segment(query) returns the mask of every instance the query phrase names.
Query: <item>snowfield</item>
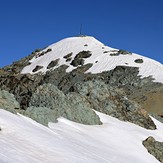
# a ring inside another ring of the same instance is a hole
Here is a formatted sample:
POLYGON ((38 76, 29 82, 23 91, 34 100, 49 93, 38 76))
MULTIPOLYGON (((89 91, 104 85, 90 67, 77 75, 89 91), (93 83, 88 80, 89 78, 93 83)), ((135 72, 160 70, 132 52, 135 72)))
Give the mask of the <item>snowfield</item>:
POLYGON ((23 68, 22 73, 21 71, 22 74, 29 73, 33 74, 36 73, 41 72, 45 73, 47 71, 47 67, 51 61, 53 61, 57 59, 60 59, 57 66, 54 68, 56 68, 64 64, 70 66, 66 69, 68 73, 77 67, 73 67, 70 63, 72 62, 66 62, 66 59, 64 58, 63 57, 70 53, 74 53, 72 55, 72 61, 76 55, 77 54, 82 51, 91 51, 92 55, 91 57, 85 59, 85 64, 89 63, 93 63, 93 65, 87 72, 95 73, 99 73, 105 71, 111 70, 115 68, 117 66, 122 66, 139 67, 139 73, 142 77, 146 77, 151 76, 155 79, 156 82, 162 82, 163 84, 163 76, 159 75, 163 73, 163 65, 160 63, 154 60, 134 53, 125 55, 120 54, 119 56, 111 56, 110 54, 114 53, 119 50, 117 49, 111 48, 105 45, 97 40, 93 37, 87 36, 83 37, 72 37, 64 39, 56 43, 49 46, 45 49, 43 50, 44 52, 49 49, 53 50, 37 58, 36 56, 30 60, 31 64, 23 68), (32 70, 37 66, 42 66, 44 67, 36 72, 32 72, 32 70), (135 60, 138 59, 142 59, 144 63, 136 63, 135 60))
POLYGON ((148 136, 152 136, 158 141, 163 141, 163 124, 153 118, 158 130, 148 130, 131 123, 121 121, 117 119, 98 112, 95 112, 99 115, 103 125, 90 126, 76 123, 63 118, 62 117, 58 119, 58 123, 49 123, 49 128, 42 125, 36 122, 29 118, 25 117, 21 115, 15 115, 11 113, 4 110, 0 109, 0 160, 1 163, 44 163, 111 163, 160 163, 151 155, 150 155, 142 144, 142 141, 146 139, 148 136))

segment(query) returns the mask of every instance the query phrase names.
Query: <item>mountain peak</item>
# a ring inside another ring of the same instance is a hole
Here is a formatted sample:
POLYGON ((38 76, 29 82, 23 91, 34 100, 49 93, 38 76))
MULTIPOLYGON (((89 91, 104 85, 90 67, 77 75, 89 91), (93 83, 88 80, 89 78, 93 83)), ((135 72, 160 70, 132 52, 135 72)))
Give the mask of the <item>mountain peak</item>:
POLYGON ((158 82, 163 82, 163 77, 160 76, 161 73, 163 73, 163 65, 158 62, 143 56, 123 50, 113 48, 106 46, 95 38, 91 36, 78 36, 66 38, 60 41, 49 46, 45 49, 40 51, 35 52, 34 57, 29 61, 29 65, 24 67, 21 73, 23 74, 27 73, 34 74, 40 72, 44 73, 47 71, 55 69, 63 65, 67 65, 68 67, 66 71, 69 72, 79 67, 84 65, 91 64, 91 67, 85 72, 96 73, 100 73, 104 71, 108 71, 113 69, 118 66, 137 67, 139 68, 139 73, 142 77, 146 77, 151 76, 158 82))
POLYGON ((75 43, 79 44, 88 43, 101 44, 102 45, 104 44, 99 41, 94 37, 92 36, 80 35, 78 36, 77 36, 65 38, 58 42, 57 43, 71 44, 75 44, 75 43))
POLYGON ((0 162, 10 162, 14 159, 15 162, 25 161, 34 162, 38 162, 46 159, 47 163, 55 160, 61 162, 97 162, 141 162, 139 163, 150 162, 155 163, 163 159, 161 154, 163 150, 163 137, 163 126, 161 122, 163 121, 162 111, 163 105, 163 84, 155 82, 152 80, 163 82, 163 66, 159 63, 149 58, 123 50, 116 49, 106 46, 92 36, 80 36, 74 37, 66 38, 41 50, 36 50, 30 55, 0 70, 0 108, 7 110, 18 115, 14 115, 0 109, 0 133, 1 137, 0 162), (160 122, 151 117, 148 113, 152 113, 160 122), (149 156, 150 152, 154 157, 149 156))

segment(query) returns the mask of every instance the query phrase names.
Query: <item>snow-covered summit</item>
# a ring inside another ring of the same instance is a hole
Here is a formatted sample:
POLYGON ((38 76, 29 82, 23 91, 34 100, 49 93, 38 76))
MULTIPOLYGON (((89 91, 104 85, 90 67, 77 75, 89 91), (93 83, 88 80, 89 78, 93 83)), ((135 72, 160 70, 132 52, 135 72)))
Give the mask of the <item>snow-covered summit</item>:
POLYGON ((92 63, 93 65, 92 66, 87 72, 95 73, 99 73, 105 71, 111 70, 115 68, 116 66, 120 66, 139 67, 139 73, 142 77, 146 77, 151 76, 158 82, 162 82, 163 84, 163 75, 159 75, 163 73, 163 65, 160 63, 156 61, 151 59, 134 53, 130 53, 126 51, 120 50, 106 46, 102 43, 93 37, 89 36, 85 36, 81 37, 72 37, 64 39, 47 47, 47 48, 39 52, 37 52, 35 56, 29 61, 31 65, 24 67, 21 73, 23 74, 27 73, 34 74, 39 72, 43 72, 44 73, 49 70, 48 65, 52 63, 57 61, 57 63, 50 69, 54 69, 61 66, 61 65, 65 65, 69 66, 66 71, 69 72, 78 67, 71 64, 74 59, 79 52, 89 52, 92 54, 88 57, 84 58, 84 64, 92 63), (69 55, 68 59, 67 60, 66 56, 69 55), (39 67, 39 69, 38 70, 35 68, 39 67))

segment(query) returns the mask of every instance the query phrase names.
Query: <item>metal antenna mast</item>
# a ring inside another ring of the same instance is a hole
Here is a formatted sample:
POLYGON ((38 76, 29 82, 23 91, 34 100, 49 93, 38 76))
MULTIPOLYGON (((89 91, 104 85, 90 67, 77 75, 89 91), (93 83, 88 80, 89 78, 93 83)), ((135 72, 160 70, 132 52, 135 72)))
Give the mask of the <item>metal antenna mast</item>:
POLYGON ((82 23, 80 26, 80 35, 82 35, 82 23))

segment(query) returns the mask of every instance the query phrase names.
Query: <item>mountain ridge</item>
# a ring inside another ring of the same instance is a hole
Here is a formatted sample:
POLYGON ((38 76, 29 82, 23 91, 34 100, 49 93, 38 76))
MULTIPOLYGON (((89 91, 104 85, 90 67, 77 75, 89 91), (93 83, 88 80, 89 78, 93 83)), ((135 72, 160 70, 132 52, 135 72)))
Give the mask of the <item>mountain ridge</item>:
MULTIPOLYGON (((31 118, 37 122, 46 126, 48 126, 49 122, 54 123, 54 126, 58 124, 58 118, 63 117, 71 121, 85 125, 101 126, 103 129, 104 124, 97 112, 116 118, 123 123, 132 123, 146 130, 157 132, 158 129, 154 119, 148 114, 151 113, 162 122, 163 118, 159 115, 162 113, 161 108, 163 108, 163 100, 161 100, 163 96, 163 74, 163 65, 151 59, 123 50, 115 49, 104 45, 93 37, 87 36, 82 37, 77 37, 67 38, 62 40, 43 49, 37 49, 28 56, 10 65, 0 69, 0 108, 4 109, 16 114, 18 113, 31 118), (161 97, 158 101, 154 98, 161 97), (156 101, 158 105, 154 105, 156 101)), ((156 144, 159 144, 158 149, 150 152, 158 159, 162 161, 162 156, 157 154, 162 151, 162 147, 156 138, 156 144)), ((147 144, 147 149, 151 147, 148 143, 144 143, 147 144)), ((145 136, 142 141, 148 139, 145 136)))

